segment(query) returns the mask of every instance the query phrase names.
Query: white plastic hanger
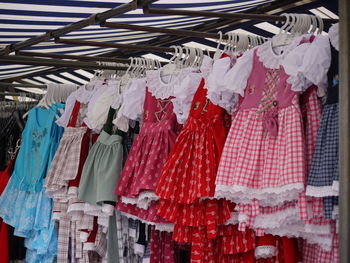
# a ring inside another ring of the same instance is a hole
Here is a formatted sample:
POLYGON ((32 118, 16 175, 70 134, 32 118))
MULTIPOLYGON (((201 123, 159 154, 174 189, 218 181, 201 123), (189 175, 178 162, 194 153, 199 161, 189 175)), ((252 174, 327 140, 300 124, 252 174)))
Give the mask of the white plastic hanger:
POLYGON ((222 32, 220 31, 218 32, 219 36, 219 40, 217 45, 216 50, 214 54, 213 59, 216 60, 220 58, 223 52, 222 51, 221 49, 220 51, 220 47, 222 43, 222 32))

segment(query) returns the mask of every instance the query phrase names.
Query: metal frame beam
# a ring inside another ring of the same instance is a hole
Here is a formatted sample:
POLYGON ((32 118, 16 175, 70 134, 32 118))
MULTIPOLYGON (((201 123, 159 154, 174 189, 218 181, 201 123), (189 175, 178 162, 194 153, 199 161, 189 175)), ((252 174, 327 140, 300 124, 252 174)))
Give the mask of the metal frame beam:
POLYGON ((115 66, 103 65, 99 65, 95 63, 78 61, 70 61, 55 59, 34 58, 25 56, 9 55, 3 55, 5 56, 0 56, 0 63, 7 64, 14 64, 33 65, 42 66, 65 67, 69 68, 88 69, 94 69, 117 70, 125 70, 128 68, 126 67, 115 66))
POLYGON ((340 215, 340 226, 339 230, 340 238, 340 263, 346 263, 350 262, 350 211, 349 207, 350 201, 350 34, 349 36, 350 28, 350 4, 349 0, 339 0, 339 17, 340 15, 339 32, 340 51, 339 64, 340 73, 339 106, 340 114, 339 118, 340 124, 340 185, 339 203, 340 215))
MULTIPOLYGON (((131 61, 131 59, 125 58, 104 57, 102 56, 87 56, 69 55, 53 53, 29 52, 31 51, 17 51, 16 54, 17 55, 32 57, 56 58, 61 59, 68 59, 84 61, 105 62, 109 62, 122 63, 129 64, 131 61)), ((161 62, 161 64, 166 64, 163 62, 161 62)))
POLYGON ((55 30, 51 30, 41 35, 23 41, 8 45, 0 50, 0 55, 6 55, 12 52, 34 45, 44 41, 47 41, 54 38, 59 37, 73 31, 79 30, 88 26, 100 23, 108 19, 125 13, 136 9, 146 4, 150 4, 158 0, 132 0, 130 3, 122 4, 116 7, 101 13, 94 14, 87 18, 60 28, 55 30))
MULTIPOLYGON (((286 20, 286 17, 276 15, 262 14, 237 13, 218 12, 204 11, 179 10, 172 9, 156 8, 150 8, 147 4, 143 8, 144 13, 147 14, 173 15, 181 16, 202 17, 220 18, 227 19, 243 19, 263 21, 271 21, 273 22, 278 21, 282 22, 286 20)), ((339 22, 338 19, 323 19, 323 23, 334 23, 339 22)))

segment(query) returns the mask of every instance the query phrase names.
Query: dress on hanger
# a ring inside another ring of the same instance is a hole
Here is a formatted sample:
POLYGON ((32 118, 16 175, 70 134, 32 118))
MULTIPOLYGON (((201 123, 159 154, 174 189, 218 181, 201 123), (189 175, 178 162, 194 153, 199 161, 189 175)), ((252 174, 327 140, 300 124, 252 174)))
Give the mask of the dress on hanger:
MULTIPOLYGON (((188 118, 176 141, 173 150, 169 155, 163 169, 156 193, 160 198, 157 214, 175 224, 173 238, 177 242, 191 244, 191 262, 222 262, 220 256, 226 254, 218 246, 230 245, 226 237, 220 238, 229 232, 229 227, 225 228, 220 233, 219 225, 223 225, 230 217, 234 207, 229 201, 222 199, 218 200, 213 199, 215 188, 215 181, 217 169, 228 129, 225 122, 225 110, 219 106, 213 104, 207 97, 207 90, 205 86, 206 73, 211 73, 202 67, 201 81, 193 98, 188 118)), ((247 242, 247 246, 242 246, 253 253, 254 243, 245 238, 246 233, 242 233, 238 242, 247 242)), ((232 254, 246 252, 238 249, 234 252, 227 254, 227 259, 232 254)), ((211 69, 212 65, 209 63, 205 65, 211 69)), ((228 68, 230 63, 225 63, 228 68)))
MULTIPOLYGON (((158 99, 150 93, 146 87, 146 79, 138 79, 133 81, 128 91, 130 95, 134 89, 140 99, 131 112, 127 114, 133 119, 138 120, 142 114, 142 125, 139 133, 134 141, 121 175, 115 192, 119 197, 117 209, 129 215, 138 217, 146 222, 150 222, 154 223, 158 222, 165 223, 161 218, 157 217, 155 211, 157 197, 153 194, 158 182, 160 173, 167 156, 171 150, 177 136, 179 128, 170 98, 158 99), (143 108, 137 105, 143 103, 143 108)), ((125 112, 128 106, 126 105, 121 106, 125 112)), ((124 101, 128 105, 130 102, 125 97, 124 101)), ((132 102, 136 98, 130 98, 132 102)))
POLYGON ((280 235, 297 233, 303 230, 303 224, 298 217, 308 219, 302 206, 298 209, 297 202, 304 191, 307 168, 305 153, 303 118, 299 102, 299 95, 313 84, 320 88, 325 88, 327 84, 326 75, 329 65, 329 45, 325 36, 317 36, 314 41, 308 35, 295 38, 291 44, 281 48, 279 55, 273 50, 271 40, 258 47, 246 52, 226 76, 227 89, 232 90, 243 97, 233 118, 231 128, 225 144, 217 175, 215 196, 225 198, 238 203, 240 229, 247 227, 252 227, 262 235, 266 229, 280 235), (308 68, 303 69, 305 55, 313 57, 315 63, 308 68), (308 50, 310 46, 310 41, 318 43, 313 51, 308 50), (300 224, 294 228, 286 226, 290 224, 300 224))
POLYGON ((116 110, 110 107, 107 120, 104 128, 90 151, 83 168, 81 180, 79 186, 79 190, 78 199, 85 202, 95 205, 99 205, 102 206, 102 211, 111 215, 115 205, 107 204, 109 202, 115 203, 117 199, 114 193, 122 168, 123 158, 122 134, 118 134, 113 132, 111 127, 114 114, 116 110))
POLYGON ((315 152, 313 156, 310 174, 308 178, 306 194, 309 196, 320 197, 324 197, 325 218, 337 218, 337 208, 334 211, 334 207, 338 206, 339 184, 339 157, 338 153, 339 147, 339 99, 338 95, 339 91, 339 71, 338 66, 339 56, 337 44, 338 38, 337 26, 336 25, 330 28, 331 52, 332 58, 330 68, 328 72, 328 79, 327 98, 322 115, 320 126, 318 131, 315 152))
POLYGON ((56 103, 48 109, 36 107, 29 111, 28 120, 25 128, 22 134, 22 143, 16 161, 14 171, 3 193, 0 198, 0 215, 8 225, 12 225, 15 229, 15 235, 21 236, 26 238, 25 245, 27 248, 26 262, 53 262, 57 251, 57 237, 54 228, 54 224, 51 220, 52 206, 52 201, 45 195, 45 191, 43 187, 43 182, 56 150, 64 130, 55 124, 56 117, 65 106, 60 103, 56 103))

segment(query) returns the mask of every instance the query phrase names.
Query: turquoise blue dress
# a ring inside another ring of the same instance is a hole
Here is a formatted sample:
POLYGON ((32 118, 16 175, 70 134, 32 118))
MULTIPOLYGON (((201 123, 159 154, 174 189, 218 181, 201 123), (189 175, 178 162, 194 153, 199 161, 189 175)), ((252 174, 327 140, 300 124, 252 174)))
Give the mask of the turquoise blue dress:
POLYGON ((53 262, 57 251, 57 236, 54 223, 51 219, 52 211, 52 200, 46 196, 43 183, 63 133, 63 128, 58 126, 55 122, 56 116, 60 116, 60 109, 64 109, 64 105, 60 103, 56 103, 48 109, 36 107, 30 110, 25 129, 23 130, 21 147, 16 160, 14 171, 3 193, 0 197, 0 215, 6 223, 14 227, 16 235, 26 238, 25 243, 27 249, 26 262, 30 263, 49 262, 53 262))

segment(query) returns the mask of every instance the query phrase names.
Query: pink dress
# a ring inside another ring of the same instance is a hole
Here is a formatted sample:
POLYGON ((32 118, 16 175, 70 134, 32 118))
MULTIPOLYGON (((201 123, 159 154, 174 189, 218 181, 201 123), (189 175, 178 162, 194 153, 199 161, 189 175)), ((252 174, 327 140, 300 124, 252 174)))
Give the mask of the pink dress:
POLYGON ((158 217, 155 212, 157 196, 154 193, 159 180, 160 174, 166 159, 174 144, 180 127, 176 120, 176 116, 173 111, 173 106, 170 98, 166 99, 158 99, 151 94, 145 86, 146 91, 144 103, 143 116, 143 123, 139 134, 134 141, 123 170, 115 192, 120 197, 116 208, 119 210, 132 216, 136 216, 144 221, 156 223, 165 221, 158 217))
MULTIPOLYGON (((314 239, 307 230, 308 206, 305 194, 305 182, 310 152, 312 153, 313 135, 317 127, 312 125, 305 130, 305 120, 300 103, 300 94, 306 90, 313 84, 320 88, 327 86, 327 76, 328 51, 327 42, 323 36, 317 36, 314 40, 308 36, 302 36, 297 38, 278 55, 273 50, 270 41, 254 49, 247 52, 240 58, 233 69, 225 76, 227 85, 242 97, 237 110, 234 115, 231 128, 223 150, 216 180, 215 196, 225 198, 237 203, 237 210, 239 214, 239 229, 244 230, 247 226, 255 229, 257 236, 266 233, 302 237, 309 236, 314 239), (312 46, 310 41, 317 43, 316 48, 312 46)), ((317 120, 317 99, 314 91, 310 92, 306 100, 308 120, 317 120)), ((326 222, 314 221, 322 226, 326 222)))

